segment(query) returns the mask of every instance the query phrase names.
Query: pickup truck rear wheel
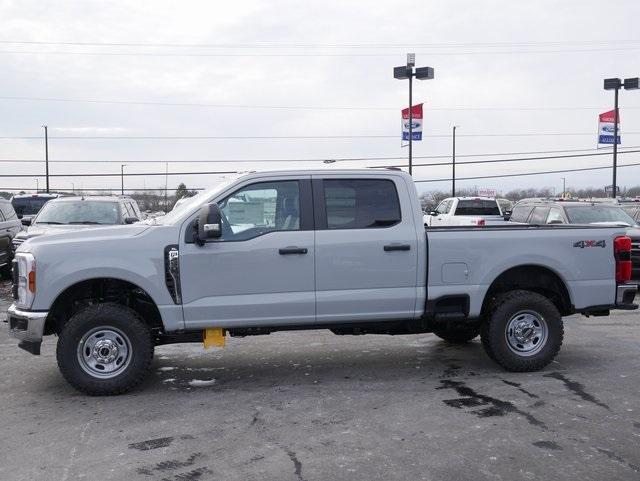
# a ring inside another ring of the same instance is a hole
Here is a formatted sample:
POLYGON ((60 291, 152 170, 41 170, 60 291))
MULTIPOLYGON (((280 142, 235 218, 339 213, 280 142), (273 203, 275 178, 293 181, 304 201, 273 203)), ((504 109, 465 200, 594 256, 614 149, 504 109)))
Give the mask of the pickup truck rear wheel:
POLYGON ((142 381, 148 371, 153 355, 154 347, 150 330, 136 312, 125 306, 112 303, 104 303, 90 306, 73 315, 60 332, 57 348, 57 358, 59 369, 66 380, 79 391, 91 395, 111 395, 124 393, 132 389, 142 381))
POLYGON ((556 306, 547 298, 537 293, 524 290, 515 290, 499 296, 492 305, 486 319, 481 328, 482 343, 489 357, 508 370, 517 372, 534 371, 541 369, 551 362, 559 351, 563 341, 564 332, 562 318, 556 306))
POLYGON ((473 326, 447 327, 440 329, 436 329, 432 332, 437 336, 446 341, 453 344, 463 344, 469 342, 478 336, 480 331, 479 326, 473 326))

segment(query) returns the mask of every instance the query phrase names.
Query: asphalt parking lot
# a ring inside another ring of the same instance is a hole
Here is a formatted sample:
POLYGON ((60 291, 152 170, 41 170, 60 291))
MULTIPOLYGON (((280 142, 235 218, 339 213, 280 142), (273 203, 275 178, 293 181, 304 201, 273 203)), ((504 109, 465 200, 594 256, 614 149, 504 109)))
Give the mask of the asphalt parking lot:
MULTIPOLYGON (((342 337, 318 330, 229 340, 225 349, 204 351, 199 344, 158 347, 150 377, 137 391, 120 397, 92 398, 77 393, 62 379, 55 364, 55 338, 46 338, 40 358, 19 350, 0 323, 0 479, 5 481, 64 480, 391 480, 623 480, 640 479, 640 312, 621 312, 607 318, 567 318, 565 344, 558 359, 542 373, 507 374, 487 359, 478 340, 464 347, 451 346, 432 335, 342 337)), ((0 282, 0 320, 8 307, 8 283, 0 282)))

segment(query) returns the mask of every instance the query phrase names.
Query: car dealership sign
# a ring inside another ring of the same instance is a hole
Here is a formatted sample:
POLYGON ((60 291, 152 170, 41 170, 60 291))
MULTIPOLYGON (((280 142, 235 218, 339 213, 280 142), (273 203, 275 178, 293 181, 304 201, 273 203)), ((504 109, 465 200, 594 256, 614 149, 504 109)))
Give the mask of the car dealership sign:
MULTIPOLYGON (((615 116, 615 110, 610 111, 606 112, 599 115, 599 125, 598 144, 614 144, 615 116)), ((618 113, 618 134, 616 138, 616 144, 621 144, 620 127, 620 117, 618 113)))
MULTIPOLYGON (((422 141, 423 112, 423 104, 413 105, 411 115, 412 113, 412 141, 422 141)), ((402 109, 402 141, 409 141, 409 108, 402 109)))

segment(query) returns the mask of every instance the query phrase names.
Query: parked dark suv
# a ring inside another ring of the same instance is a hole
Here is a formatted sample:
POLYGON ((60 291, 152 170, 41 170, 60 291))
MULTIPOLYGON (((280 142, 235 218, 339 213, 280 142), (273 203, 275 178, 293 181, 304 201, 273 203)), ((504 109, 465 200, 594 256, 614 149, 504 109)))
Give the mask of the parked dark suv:
POLYGON ((36 194, 17 194, 12 197, 11 202, 16 213, 19 219, 32 219, 44 205, 48 201, 59 197, 59 194, 38 193, 36 194))
POLYGON ((13 256, 12 240, 22 229, 22 225, 15 212, 10 201, 0 198, 0 276, 8 278, 11 265, 11 261, 13 256))
POLYGON ((625 207, 617 203, 613 200, 587 201, 556 199, 523 199, 514 205, 510 218, 511 222, 535 224, 583 224, 627 227, 627 233, 632 241, 631 259, 632 263, 632 280, 640 285, 640 229, 636 220, 627 212, 625 207))

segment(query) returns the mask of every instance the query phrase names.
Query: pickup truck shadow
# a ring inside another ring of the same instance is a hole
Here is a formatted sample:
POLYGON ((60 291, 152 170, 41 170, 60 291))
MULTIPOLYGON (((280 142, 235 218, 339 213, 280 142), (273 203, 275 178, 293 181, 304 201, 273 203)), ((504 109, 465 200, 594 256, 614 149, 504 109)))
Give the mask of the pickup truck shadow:
POLYGON ((149 377, 143 389, 189 390, 206 388, 216 390, 236 389, 261 391, 268 387, 291 387, 304 385, 325 384, 384 383, 405 380, 418 381, 423 378, 446 379, 477 376, 484 372, 494 374, 502 369, 486 357, 479 340, 460 346, 452 345, 433 337, 423 337, 417 342, 411 338, 392 338, 390 342, 382 336, 370 336, 371 340, 361 344, 339 342, 305 343, 301 338, 285 344, 268 342, 261 346, 259 340, 236 340, 237 345, 218 352, 204 352, 198 347, 191 346, 187 352, 181 352, 174 347, 169 351, 159 349, 152 365, 153 375, 149 377), (241 343, 252 344, 243 347, 241 343))

